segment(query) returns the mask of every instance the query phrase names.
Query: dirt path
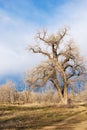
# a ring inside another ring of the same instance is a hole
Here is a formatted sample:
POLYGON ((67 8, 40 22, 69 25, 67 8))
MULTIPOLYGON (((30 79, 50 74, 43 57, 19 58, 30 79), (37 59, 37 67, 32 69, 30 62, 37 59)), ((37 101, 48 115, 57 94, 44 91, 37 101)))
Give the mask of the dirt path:
MULTIPOLYGON (((83 111, 83 112, 77 114, 77 115, 75 115, 64 120, 65 120, 59 123, 53 124, 52 126, 45 126, 45 127, 43 127, 41 130, 54 130, 57 129, 59 127, 60 129, 62 126, 65 126, 65 130, 67 129, 68 130, 68 128, 66 128, 66 126, 69 126, 65 124, 68 124, 68 121, 72 120, 78 116, 86 113, 86 111, 83 111)), ((82 122, 77 124, 76 126, 74 124, 71 123, 72 127, 73 130, 87 130, 87 121, 82 121, 82 122), (75 128, 74 128, 75 127, 75 128)), ((64 128, 63 129, 64 130, 64 128)), ((69 124, 70 125, 70 124, 69 124)), ((59 129, 58 130, 59 130, 59 129)), ((61 129, 62 130, 62 129, 61 129)), ((70 130, 70 129, 69 130, 70 130)))
POLYGON ((76 128, 73 130, 87 130, 87 121, 84 121, 76 125, 76 128))

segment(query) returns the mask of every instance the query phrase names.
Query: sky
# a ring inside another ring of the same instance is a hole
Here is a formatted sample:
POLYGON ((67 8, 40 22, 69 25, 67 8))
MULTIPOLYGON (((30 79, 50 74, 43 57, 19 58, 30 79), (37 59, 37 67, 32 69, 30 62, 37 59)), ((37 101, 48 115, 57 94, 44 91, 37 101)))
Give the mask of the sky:
POLYGON ((86 58, 87 58, 87 30, 87 0, 0 0, 0 76, 11 74, 23 73, 26 69, 31 68, 40 62, 44 60, 44 57, 32 54, 26 50, 27 46, 35 43, 35 35, 37 31, 37 30, 41 30, 45 28, 50 32, 57 32, 59 28, 61 28, 64 26, 69 26, 70 30, 70 37, 72 37, 75 41, 79 47, 82 55, 86 58))

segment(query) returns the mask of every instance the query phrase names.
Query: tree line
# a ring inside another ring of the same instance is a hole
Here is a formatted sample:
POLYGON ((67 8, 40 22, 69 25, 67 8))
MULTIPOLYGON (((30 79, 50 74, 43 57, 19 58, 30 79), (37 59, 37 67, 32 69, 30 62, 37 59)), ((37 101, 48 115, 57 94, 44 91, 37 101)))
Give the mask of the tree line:
MULTIPOLYGON (((36 92, 32 91, 27 87, 26 89, 26 85, 23 91, 21 91, 21 92, 16 89, 16 85, 15 83, 11 81, 7 81, 5 84, 1 85, 0 86, 0 104, 20 104, 18 105, 23 104, 32 104, 32 103, 34 104, 35 103, 47 105, 45 104, 56 104, 60 103, 60 98, 57 91, 54 91, 54 89, 50 88, 46 90, 42 93, 40 92, 36 92)), ((68 97, 69 102, 71 100, 72 102, 81 101, 79 102, 83 101, 87 103, 87 89, 86 91, 87 86, 85 84, 84 90, 82 91, 79 90, 79 88, 75 91, 77 92, 73 94, 72 92, 69 92, 68 97)))

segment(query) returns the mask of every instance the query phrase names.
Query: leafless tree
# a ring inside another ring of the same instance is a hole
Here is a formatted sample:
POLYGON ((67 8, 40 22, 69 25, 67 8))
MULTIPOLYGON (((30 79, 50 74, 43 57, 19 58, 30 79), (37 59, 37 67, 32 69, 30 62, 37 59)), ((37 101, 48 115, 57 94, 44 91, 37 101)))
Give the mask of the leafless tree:
POLYGON ((73 41, 71 39, 67 39, 67 35, 69 37, 68 33, 68 29, 66 27, 62 29, 57 33, 49 36, 47 33, 47 31, 43 30, 42 32, 38 32, 36 35, 37 40, 39 40, 39 42, 37 45, 33 46, 28 46, 28 50, 33 52, 34 53, 38 53, 48 57, 48 59, 31 70, 27 72, 27 82, 30 87, 38 87, 45 86, 47 82, 50 82, 57 90, 60 97, 61 103, 66 104, 67 104, 68 98, 68 87, 70 86, 73 91, 73 83, 79 81, 83 80, 83 76, 86 71, 85 65, 83 62, 83 57, 81 57, 77 47, 73 41), (67 41, 68 42, 64 42, 65 40, 69 40, 67 41))
POLYGON ((6 83, 0 86, 0 102, 3 103, 14 103, 15 101, 16 85, 15 83, 11 81, 7 81, 6 83))

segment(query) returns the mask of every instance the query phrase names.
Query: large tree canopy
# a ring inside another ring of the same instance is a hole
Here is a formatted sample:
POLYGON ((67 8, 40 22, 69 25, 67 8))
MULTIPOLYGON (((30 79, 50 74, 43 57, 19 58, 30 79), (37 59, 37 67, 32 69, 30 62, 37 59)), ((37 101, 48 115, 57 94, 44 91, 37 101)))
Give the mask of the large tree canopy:
POLYGON ((67 39, 67 35, 68 29, 66 28, 62 28, 58 33, 50 35, 47 34, 47 31, 38 32, 36 35, 36 37, 39 41, 39 43, 37 45, 28 47, 28 50, 33 52, 34 53, 38 53, 48 57, 48 59, 42 63, 37 66, 27 73, 27 81, 29 86, 32 87, 40 87, 45 85, 48 81, 52 82, 53 86, 57 89, 59 95, 62 103, 67 104, 67 100, 68 88, 70 86, 72 90, 73 88, 73 82, 81 81, 83 80, 83 76, 86 72, 86 68, 83 59, 83 57, 81 57, 77 47, 74 42, 70 39, 70 40, 67 39), (68 41, 66 42, 63 41, 68 41))

